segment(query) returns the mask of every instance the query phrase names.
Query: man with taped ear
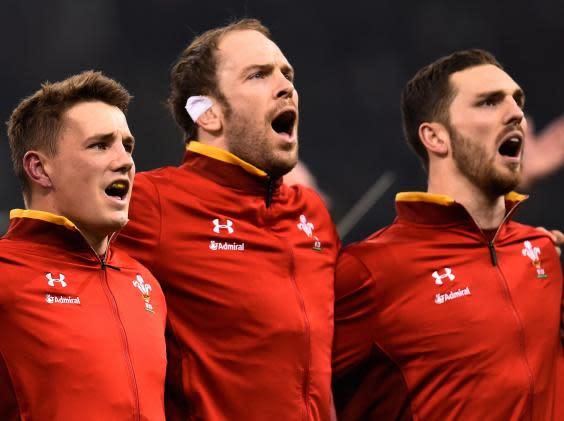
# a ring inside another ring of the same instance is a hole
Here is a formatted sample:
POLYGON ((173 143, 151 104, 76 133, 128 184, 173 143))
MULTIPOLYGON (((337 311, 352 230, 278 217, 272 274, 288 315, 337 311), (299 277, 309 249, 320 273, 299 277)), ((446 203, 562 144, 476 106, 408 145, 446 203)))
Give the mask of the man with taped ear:
POLYGON ((168 419, 243 420, 327 420, 330 412, 331 349, 333 329, 333 291, 334 267, 339 241, 334 225, 319 196, 308 188, 284 185, 281 178, 297 163, 299 107, 293 68, 270 36, 268 29, 256 20, 247 19, 200 34, 179 56, 171 72, 170 109, 186 138, 186 151, 182 165, 137 174, 129 222, 118 238, 119 245, 144 263, 160 281, 166 296, 169 311, 167 336, 168 358, 166 405, 168 419))
POLYGON ((11 210, 9 230, 0 241, 0 373, 0 419, 9 421, 26 419, 49 420, 164 420, 164 384, 166 368, 165 338, 166 308, 163 294, 157 282, 146 268, 110 244, 115 234, 128 220, 128 206, 135 169, 132 157, 134 142, 125 115, 131 96, 121 85, 97 72, 87 71, 56 83, 45 83, 37 92, 20 102, 13 112, 8 123, 8 133, 14 169, 21 182, 26 209, 11 210))

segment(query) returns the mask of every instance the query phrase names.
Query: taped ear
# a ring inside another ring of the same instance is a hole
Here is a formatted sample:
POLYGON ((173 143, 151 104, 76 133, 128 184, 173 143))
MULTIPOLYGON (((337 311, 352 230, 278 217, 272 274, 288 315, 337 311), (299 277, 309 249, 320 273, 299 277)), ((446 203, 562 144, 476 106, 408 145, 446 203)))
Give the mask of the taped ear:
POLYGON ((53 186, 53 184, 48 173, 50 171, 46 167, 47 159, 45 155, 37 151, 27 151, 23 158, 23 168, 27 176, 32 182, 37 184, 44 188, 49 188, 53 186))
POLYGON ((196 123, 199 127, 208 132, 217 132, 221 130, 223 126, 223 114, 219 108, 220 108, 216 103, 213 105, 200 115, 196 121, 196 123))
POLYGON ((191 119, 201 128, 209 132, 216 132, 222 129, 221 108, 218 104, 218 101, 213 99, 212 97, 199 95, 200 96, 190 96, 187 100, 185 108, 191 119))
POLYGON ((420 125, 419 130, 419 137, 421 141, 430 154, 434 154, 440 156, 446 156, 450 148, 450 136, 448 131, 444 125, 440 123, 434 122, 429 123, 425 122, 420 125))

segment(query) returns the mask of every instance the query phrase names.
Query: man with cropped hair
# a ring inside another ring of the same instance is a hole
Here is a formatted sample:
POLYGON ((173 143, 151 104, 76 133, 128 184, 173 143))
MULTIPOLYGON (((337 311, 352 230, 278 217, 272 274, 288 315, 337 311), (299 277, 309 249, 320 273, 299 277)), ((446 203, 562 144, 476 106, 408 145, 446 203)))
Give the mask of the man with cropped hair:
POLYGON ((49 420, 116 420, 133 419, 164 420, 164 380, 166 368, 166 355, 164 335, 166 308, 163 294, 157 282, 146 268, 124 253, 110 246, 112 239, 128 220, 128 207, 135 170, 132 155, 134 139, 128 127, 125 115, 131 96, 121 85, 97 72, 87 71, 56 83, 45 83, 37 92, 20 102, 8 120, 8 132, 14 169, 21 183, 26 209, 11 210, 9 230, 0 241, 0 323, 2 330, 0 341, 0 418, 4 420, 34 419, 49 420))
POLYGON ((511 191, 520 183, 525 139, 524 92, 489 52, 466 49, 442 58, 421 69, 407 84, 401 99, 405 136, 428 172, 428 192, 399 193, 396 198, 397 217, 393 224, 342 251, 336 269, 335 335, 334 348, 334 392, 339 420, 429 419, 444 420, 561 420, 560 408, 563 354, 559 331, 562 291, 562 268, 548 233, 513 221, 515 210, 526 197, 511 191))

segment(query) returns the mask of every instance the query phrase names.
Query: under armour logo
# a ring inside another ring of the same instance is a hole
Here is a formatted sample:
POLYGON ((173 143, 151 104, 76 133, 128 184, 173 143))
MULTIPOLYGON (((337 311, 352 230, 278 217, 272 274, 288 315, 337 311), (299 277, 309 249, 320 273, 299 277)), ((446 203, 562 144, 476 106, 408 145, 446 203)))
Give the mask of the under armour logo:
POLYGON ((227 219, 225 224, 220 224, 220 220, 216 218, 212 221, 214 225, 213 231, 216 233, 220 233, 221 228, 222 229, 226 229, 230 235, 234 232, 234 231, 233 227, 232 229, 233 223, 231 220, 227 219))
POLYGON ((444 274, 439 274, 438 271, 433 271, 432 275, 435 280, 435 284, 438 285, 443 285, 443 279, 447 278, 451 281, 455 280, 455 276, 452 272, 451 268, 444 268, 444 274))
POLYGON ((65 277, 62 273, 59 274, 59 278, 53 278, 52 274, 50 273, 48 273, 45 275, 48 280, 48 285, 52 287, 54 287, 56 282, 60 283, 62 287, 66 287, 67 286, 67 282, 64 281, 65 277))
POLYGON ((311 222, 308 222, 306 217, 302 214, 299 219, 300 219, 300 223, 297 224, 298 229, 303 231, 308 237, 312 237, 314 226, 311 222))

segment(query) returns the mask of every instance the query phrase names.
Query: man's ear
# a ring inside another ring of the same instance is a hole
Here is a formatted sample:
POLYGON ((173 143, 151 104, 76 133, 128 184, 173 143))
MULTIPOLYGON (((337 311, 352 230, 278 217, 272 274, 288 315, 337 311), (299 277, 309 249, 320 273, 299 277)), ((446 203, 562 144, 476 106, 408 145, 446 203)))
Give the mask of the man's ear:
POLYGON ((52 182, 49 175, 49 166, 47 157, 42 153, 38 151, 29 151, 24 155, 23 162, 23 168, 30 180, 44 188, 49 188, 53 186, 52 182))
POLYGON ((447 129, 443 124, 436 122, 424 122, 419 127, 419 136, 421 141, 430 154, 434 154, 443 157, 448 154, 450 147, 450 135, 447 129))
POLYGON ((217 101, 214 101, 214 104, 209 108, 197 119, 196 124, 202 129, 208 132, 212 133, 216 133, 222 130, 223 126, 223 120, 224 116, 223 111, 220 105, 217 101))

